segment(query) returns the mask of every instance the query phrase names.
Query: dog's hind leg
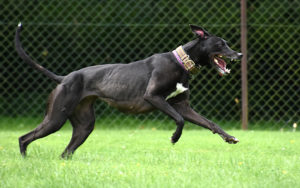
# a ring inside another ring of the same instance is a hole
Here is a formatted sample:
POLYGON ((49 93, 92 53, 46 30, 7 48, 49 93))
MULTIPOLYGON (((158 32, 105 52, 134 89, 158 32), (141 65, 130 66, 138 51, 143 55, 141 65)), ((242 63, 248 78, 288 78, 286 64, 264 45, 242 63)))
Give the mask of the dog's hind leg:
POLYGON ((19 140, 20 151, 23 156, 25 156, 27 147, 30 143, 37 139, 42 138, 46 136, 59 130, 67 120, 68 116, 74 109, 79 102, 80 98, 80 85, 68 85, 60 84, 51 94, 48 101, 48 105, 45 117, 41 124, 37 128, 30 132, 20 137, 19 140), (76 93, 76 95, 73 94, 76 93))
POLYGON ((73 127, 73 130, 72 137, 69 144, 68 145, 65 150, 62 154, 62 158, 67 158, 71 156, 80 145, 84 143, 84 142, 93 130, 94 129, 95 119, 93 104, 95 100, 95 98, 91 97, 92 98, 87 98, 81 101, 70 116, 69 119, 70 120, 73 127))

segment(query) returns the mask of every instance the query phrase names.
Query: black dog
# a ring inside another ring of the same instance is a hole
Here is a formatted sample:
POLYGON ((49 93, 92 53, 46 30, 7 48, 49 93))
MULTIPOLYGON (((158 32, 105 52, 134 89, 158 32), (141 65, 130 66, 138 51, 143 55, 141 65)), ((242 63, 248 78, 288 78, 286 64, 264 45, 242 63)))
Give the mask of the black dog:
POLYGON ((153 55, 143 60, 126 64, 115 64, 99 65, 85 68, 72 72, 65 76, 58 76, 39 65, 30 58, 25 52, 21 45, 19 36, 22 27, 19 23, 15 37, 15 43, 17 51, 20 57, 27 63, 50 78, 58 83, 57 87, 53 90, 49 97, 46 114, 42 123, 35 129, 19 138, 20 153, 25 157, 27 147, 32 141, 46 136, 59 130, 68 118, 73 126, 73 133, 69 144, 63 153, 61 157, 67 157, 72 154, 86 139, 94 128, 95 118, 93 107, 94 101, 99 98, 105 101, 110 105, 124 112, 135 113, 149 112, 155 109, 160 110, 173 119, 177 126, 176 130, 171 138, 173 144, 179 140, 186 120, 211 130, 214 133, 218 133, 227 143, 237 143, 239 140, 223 131, 219 126, 196 113, 189 105, 189 86, 188 84, 189 74, 197 73, 201 66, 212 64, 222 75, 231 72, 226 67, 226 62, 221 57, 226 57, 232 60, 240 59, 243 55, 234 51, 227 45, 226 41, 219 37, 210 34, 202 28, 197 26, 191 25, 191 30, 196 34, 197 38, 171 52, 153 55))

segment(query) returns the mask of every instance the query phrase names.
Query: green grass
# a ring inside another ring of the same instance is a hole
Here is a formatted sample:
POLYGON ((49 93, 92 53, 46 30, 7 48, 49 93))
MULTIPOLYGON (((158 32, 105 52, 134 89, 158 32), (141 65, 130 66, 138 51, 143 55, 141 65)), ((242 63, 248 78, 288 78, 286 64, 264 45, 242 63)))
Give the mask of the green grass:
POLYGON ((78 187, 191 187, 271 187, 285 187, 300 187, 300 133, 267 131, 240 131, 232 130, 227 132, 239 138, 241 142, 235 145, 230 145, 224 142, 218 135, 214 135, 206 130, 185 130, 179 142, 174 146, 170 144, 169 138, 172 134, 172 130, 158 130, 154 128, 122 130, 97 128, 82 146, 76 152, 71 160, 63 160, 58 157, 68 143, 71 136, 71 130, 67 128, 45 138, 33 142, 28 148, 28 156, 24 159, 19 155, 17 138, 29 130, 25 128, 20 130, 0 129, 0 187, 78 187))

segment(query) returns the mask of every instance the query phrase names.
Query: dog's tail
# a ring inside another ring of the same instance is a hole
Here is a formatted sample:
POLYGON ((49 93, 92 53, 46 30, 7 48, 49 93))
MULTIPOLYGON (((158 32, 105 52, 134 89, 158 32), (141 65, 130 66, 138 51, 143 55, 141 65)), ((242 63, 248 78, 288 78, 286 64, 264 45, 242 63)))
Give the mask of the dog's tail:
POLYGON ((62 76, 57 75, 50 71, 38 64, 32 59, 27 55, 22 46, 20 40, 20 33, 22 29, 22 26, 21 21, 18 25, 15 36, 15 46, 19 56, 27 63, 32 67, 45 75, 51 79, 60 84, 64 77, 62 76))

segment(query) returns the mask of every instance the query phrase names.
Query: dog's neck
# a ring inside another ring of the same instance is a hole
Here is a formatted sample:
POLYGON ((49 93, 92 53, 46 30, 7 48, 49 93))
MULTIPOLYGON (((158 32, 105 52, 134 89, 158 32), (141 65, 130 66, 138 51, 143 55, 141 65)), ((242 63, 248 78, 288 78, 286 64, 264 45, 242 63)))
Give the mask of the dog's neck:
POLYGON ((179 46, 172 52, 173 54, 176 58, 178 62, 183 68, 184 69, 188 72, 192 73, 193 74, 197 73, 201 67, 202 66, 197 66, 195 63, 189 56, 185 51, 182 46, 179 46))
POLYGON ((183 48, 189 57, 194 61, 196 65, 203 66, 204 66, 203 62, 206 61, 207 57, 205 54, 201 53, 202 52, 205 50, 201 49, 201 44, 199 43, 199 39, 195 39, 183 45, 183 48))
MULTIPOLYGON (((204 46, 200 43, 202 42, 201 39, 197 38, 183 45, 182 48, 187 57, 189 57, 190 60, 193 61, 195 66, 194 69, 197 70, 192 72, 189 70, 185 68, 185 70, 187 70, 187 72, 195 73, 199 72, 199 69, 203 66, 207 65, 209 61, 210 61, 208 56, 205 52, 205 49, 201 46, 204 46)), ((178 59, 175 54, 174 54, 177 59, 178 61, 178 59)), ((183 67, 185 67, 184 65, 183 67)))

